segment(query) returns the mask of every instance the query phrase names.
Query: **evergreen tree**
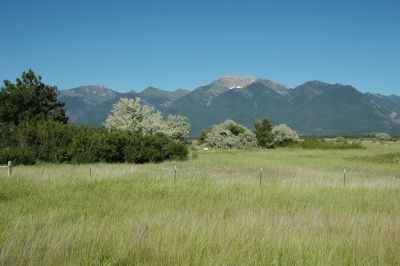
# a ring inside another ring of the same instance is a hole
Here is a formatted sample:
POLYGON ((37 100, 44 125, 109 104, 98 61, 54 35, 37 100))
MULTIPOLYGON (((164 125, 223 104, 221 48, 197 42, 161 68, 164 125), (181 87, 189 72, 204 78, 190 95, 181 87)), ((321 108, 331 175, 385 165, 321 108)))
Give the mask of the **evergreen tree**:
POLYGON ((68 122, 65 114, 64 103, 59 102, 57 99, 57 87, 44 84, 41 80, 41 76, 36 76, 32 69, 26 72, 23 72, 21 78, 17 78, 15 84, 8 80, 4 80, 4 85, 0 90, 0 123, 7 124, 11 124, 15 126, 19 125, 22 121, 36 121, 51 120, 64 123, 68 122))
POLYGON ((274 137, 272 133, 272 126, 269 120, 267 118, 261 121, 256 121, 254 122, 255 132, 257 140, 258 145, 261 147, 272 147, 273 145, 274 137))

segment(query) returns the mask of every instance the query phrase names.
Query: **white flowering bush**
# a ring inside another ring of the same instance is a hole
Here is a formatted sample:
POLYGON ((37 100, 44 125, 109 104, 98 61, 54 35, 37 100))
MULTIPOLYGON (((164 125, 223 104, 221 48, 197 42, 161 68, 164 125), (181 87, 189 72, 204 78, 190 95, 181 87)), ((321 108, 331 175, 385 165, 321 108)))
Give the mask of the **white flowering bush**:
POLYGON ((163 133, 175 141, 187 144, 189 143, 190 125, 187 118, 182 116, 169 116, 165 122, 161 113, 152 106, 143 105, 140 98, 131 99, 123 98, 114 105, 104 124, 105 127, 109 129, 118 129, 127 130, 145 135, 153 135, 159 133, 163 133))
POLYGON ((205 136, 204 145, 208 147, 224 149, 247 149, 252 148, 257 146, 257 140, 255 134, 245 127, 231 120, 227 120, 221 124, 213 126, 210 132, 206 133, 205 136))
POLYGON ((280 125, 273 127, 272 132, 274 138, 273 141, 275 146, 284 146, 293 143, 297 142, 299 139, 298 133, 286 125, 284 124, 280 124, 280 125))
POLYGON ((247 129, 246 131, 242 133, 237 136, 239 138, 238 147, 240 149, 245 149, 257 147, 257 139, 255 134, 249 130, 247 129))
POLYGON ((382 143, 386 143, 384 142, 389 141, 391 140, 391 136, 389 134, 385 133, 379 133, 375 134, 375 140, 380 142, 382 143))

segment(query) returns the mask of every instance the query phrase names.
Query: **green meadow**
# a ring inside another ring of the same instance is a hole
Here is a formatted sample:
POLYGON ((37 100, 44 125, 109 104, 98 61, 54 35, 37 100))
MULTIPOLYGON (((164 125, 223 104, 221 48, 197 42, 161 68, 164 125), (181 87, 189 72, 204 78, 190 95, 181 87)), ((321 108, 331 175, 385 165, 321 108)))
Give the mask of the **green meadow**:
POLYGON ((0 169, 0 265, 400 265, 400 143, 385 144, 365 142, 364 149, 334 150, 310 150, 295 148, 281 148, 273 150, 236 151, 194 150, 186 161, 173 161, 156 164, 96 164, 92 165, 46 164, 14 167, 12 176, 8 178, 6 170, 0 169), (344 182, 344 168, 347 174, 344 182), (177 169, 175 177, 174 165, 177 169))

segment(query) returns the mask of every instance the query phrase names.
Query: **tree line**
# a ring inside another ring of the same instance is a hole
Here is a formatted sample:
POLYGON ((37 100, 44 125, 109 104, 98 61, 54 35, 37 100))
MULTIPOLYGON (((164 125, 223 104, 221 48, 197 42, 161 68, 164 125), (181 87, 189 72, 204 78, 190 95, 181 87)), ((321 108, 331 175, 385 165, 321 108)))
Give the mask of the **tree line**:
MULTIPOLYGON (((44 84, 39 76, 31 70, 23 73, 21 78, 17 78, 15 83, 6 80, 0 91, 0 162, 11 160, 17 164, 33 164, 39 161, 54 162, 86 163, 105 162, 132 162, 136 163, 157 162, 174 159, 186 159, 188 152, 187 141, 186 137, 188 129, 182 131, 180 125, 185 123, 185 119, 181 117, 169 117, 158 131, 148 131, 147 122, 147 117, 133 117, 128 125, 134 125, 137 121, 141 121, 142 130, 133 130, 129 127, 123 128, 116 126, 118 121, 130 120, 128 116, 120 116, 119 106, 122 104, 117 104, 106 123, 106 128, 100 128, 88 126, 79 126, 67 123, 68 119, 65 112, 64 104, 58 101, 57 87, 44 84)), ((142 107, 138 99, 134 104, 135 108, 139 105, 142 114, 157 112, 150 107, 142 107)), ((151 121, 155 123, 160 121, 151 121)))

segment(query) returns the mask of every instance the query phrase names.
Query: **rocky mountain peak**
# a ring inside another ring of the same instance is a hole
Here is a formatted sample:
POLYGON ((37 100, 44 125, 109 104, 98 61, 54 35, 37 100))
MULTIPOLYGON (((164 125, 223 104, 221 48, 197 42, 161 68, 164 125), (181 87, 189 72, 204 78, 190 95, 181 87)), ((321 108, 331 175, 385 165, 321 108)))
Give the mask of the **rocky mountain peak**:
POLYGON ((225 75, 218 79, 219 80, 214 81, 214 84, 222 86, 230 89, 237 88, 242 88, 247 86, 256 81, 257 81, 257 78, 253 76, 245 76, 241 77, 236 75, 225 75))

